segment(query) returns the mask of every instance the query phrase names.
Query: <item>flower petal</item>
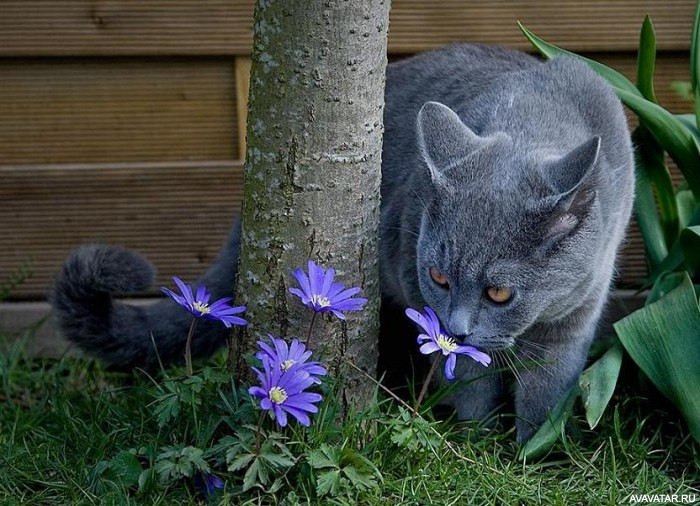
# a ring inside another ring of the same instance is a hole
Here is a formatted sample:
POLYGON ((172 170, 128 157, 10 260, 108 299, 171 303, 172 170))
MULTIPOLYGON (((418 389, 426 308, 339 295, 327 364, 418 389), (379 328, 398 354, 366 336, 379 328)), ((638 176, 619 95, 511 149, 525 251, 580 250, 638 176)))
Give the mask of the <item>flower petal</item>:
POLYGON ((449 381, 454 380, 455 376, 454 372, 456 363, 456 354, 451 353, 448 357, 445 363, 445 376, 449 381))
POLYGON ((295 407, 288 406, 286 402, 282 407, 282 409, 288 412, 303 426, 308 427, 312 424, 309 417, 303 410, 294 408, 295 407))
POLYGON ((435 352, 440 350, 441 348, 432 340, 420 346, 419 350, 422 354, 427 355, 435 352))
POLYGON ((180 290, 186 301, 190 304, 194 301, 191 287, 183 282, 181 279, 175 276, 173 280, 180 290))

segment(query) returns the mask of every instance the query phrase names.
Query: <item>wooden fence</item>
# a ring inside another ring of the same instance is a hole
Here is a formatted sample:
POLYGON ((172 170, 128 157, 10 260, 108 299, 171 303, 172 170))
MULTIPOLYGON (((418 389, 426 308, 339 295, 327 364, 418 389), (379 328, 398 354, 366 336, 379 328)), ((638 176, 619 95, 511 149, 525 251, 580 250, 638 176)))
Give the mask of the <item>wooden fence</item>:
MULTIPOLYGON (((191 280, 212 261, 240 204, 245 114, 253 0, 0 0, 0 281, 27 259, 32 259, 34 276, 17 290, 14 297, 30 300, 40 299, 67 251, 82 243, 96 240, 125 245, 147 254, 159 268, 159 284, 175 274, 191 280)), ((531 0, 509 1, 455 0, 393 0, 388 51, 393 55, 404 55, 458 41, 476 41, 529 49, 515 23, 518 19, 546 39, 615 66, 629 76, 634 75, 638 30, 645 13, 653 16, 660 51, 655 85, 661 102, 675 112, 691 111, 691 104, 672 91, 671 82, 687 80, 689 38, 694 2, 690 0, 531 0)), ((621 267, 623 285, 637 286, 646 273, 638 232, 634 231, 627 245, 621 267)))

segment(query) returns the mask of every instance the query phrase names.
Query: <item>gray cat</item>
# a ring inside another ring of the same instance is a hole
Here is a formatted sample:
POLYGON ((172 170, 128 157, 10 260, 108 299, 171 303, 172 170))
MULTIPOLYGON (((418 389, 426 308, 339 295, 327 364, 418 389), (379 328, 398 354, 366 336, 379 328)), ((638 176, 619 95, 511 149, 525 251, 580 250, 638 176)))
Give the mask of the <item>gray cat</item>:
MULTIPOLYGON (((615 258, 631 213, 634 186, 632 145, 621 105, 610 87, 584 64, 568 58, 544 63, 522 52, 480 45, 457 45, 390 64, 387 73, 382 193, 381 260, 383 300, 400 307, 433 307, 446 329, 462 341, 517 364, 515 396, 517 438, 527 440, 581 371, 611 283, 615 258)), ((189 316, 168 299, 146 309, 112 303, 112 294, 143 290, 153 281, 153 269, 141 256, 120 248, 92 244, 72 252, 56 281, 52 298, 62 333, 82 348, 112 364, 152 366, 156 363, 151 334, 163 361, 180 360, 189 316)), ((483 419, 496 407, 505 389, 502 375, 461 357, 456 374, 467 384, 448 398, 461 419, 483 419)), ((226 295, 236 271, 237 226, 212 269, 200 280, 218 297, 226 295)), ((226 328, 208 322, 200 326, 193 344, 196 355, 208 355, 225 340, 226 328)))

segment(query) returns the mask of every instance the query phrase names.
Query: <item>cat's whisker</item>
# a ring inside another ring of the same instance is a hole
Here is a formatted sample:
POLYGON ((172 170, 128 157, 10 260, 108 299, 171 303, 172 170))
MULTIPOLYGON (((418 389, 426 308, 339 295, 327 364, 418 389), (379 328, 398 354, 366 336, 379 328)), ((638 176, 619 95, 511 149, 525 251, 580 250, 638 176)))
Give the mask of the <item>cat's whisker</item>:
POLYGON ((433 222, 432 217, 428 208, 424 201, 420 195, 413 187, 409 185, 409 187, 413 192, 420 202, 424 209, 426 213, 426 215, 432 227, 435 227, 435 223, 433 222))

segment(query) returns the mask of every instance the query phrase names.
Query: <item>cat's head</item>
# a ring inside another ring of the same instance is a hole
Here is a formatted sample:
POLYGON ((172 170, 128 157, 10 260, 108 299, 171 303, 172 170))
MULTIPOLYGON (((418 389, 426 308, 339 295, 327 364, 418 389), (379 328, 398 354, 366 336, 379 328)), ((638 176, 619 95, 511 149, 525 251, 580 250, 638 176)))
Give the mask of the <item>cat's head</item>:
POLYGON ((509 347, 536 321, 555 320, 580 301, 593 271, 599 244, 604 240, 596 186, 597 175, 603 164, 598 136, 564 150, 555 146, 526 146, 502 132, 486 137, 475 134, 449 107, 430 101, 420 111, 417 124, 418 144, 431 180, 423 214, 417 248, 417 267, 421 298, 436 311, 447 330, 467 343, 487 350, 509 347))

